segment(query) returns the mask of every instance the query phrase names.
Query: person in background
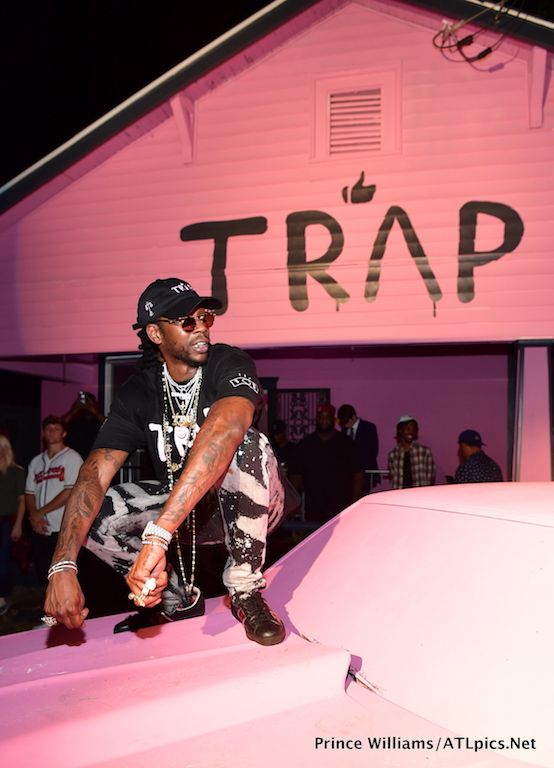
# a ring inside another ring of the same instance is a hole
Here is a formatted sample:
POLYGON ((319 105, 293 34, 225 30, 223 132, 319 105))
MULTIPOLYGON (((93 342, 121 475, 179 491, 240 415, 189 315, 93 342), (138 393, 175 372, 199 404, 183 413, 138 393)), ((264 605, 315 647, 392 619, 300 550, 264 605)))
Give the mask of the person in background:
MULTIPOLYGON (((353 406, 349 404, 343 404, 338 408, 337 418, 343 432, 354 440, 360 454, 363 470, 378 470, 378 457, 379 445, 377 429, 374 423, 361 419, 357 414, 353 406)), ((379 484, 380 478, 376 475, 364 474, 364 494, 369 493, 375 485, 379 484)))
POLYGON ((483 443, 480 433, 472 429, 466 429, 458 437, 458 455, 460 462, 455 474, 454 483, 503 482, 502 472, 498 464, 482 450, 483 443))
POLYGON ((431 449, 418 443, 419 428, 417 420, 411 416, 405 415, 399 418, 396 429, 397 446, 388 453, 388 467, 390 478, 391 488, 395 489, 433 485, 435 481, 436 468, 431 449))
POLYGON ((106 418, 100 409, 96 398, 91 392, 80 391, 78 396, 67 413, 62 416, 66 431, 65 444, 79 453, 83 461, 87 458, 101 426, 106 418))
POLYGON ((11 587, 10 578, 10 565, 11 543, 20 540, 22 533, 22 527, 25 510, 24 492, 25 486, 25 473, 22 467, 16 464, 12 447, 10 441, 6 435, 0 435, 0 616, 6 613, 9 607, 8 602, 11 587))
POLYGON ((65 445, 65 428, 61 417, 50 415, 42 421, 42 434, 46 449, 32 459, 29 465, 25 487, 25 502, 32 530, 31 537, 31 549, 35 573, 41 585, 46 585, 48 570, 56 545, 66 502, 76 481, 83 461, 76 451, 65 445))
POLYGON ((317 407, 316 418, 316 431, 305 436, 298 444, 289 471, 289 479, 298 491, 304 493, 305 521, 320 525, 332 518, 362 496, 364 477, 359 454, 354 442, 344 434, 335 429, 335 408, 329 404, 323 404, 317 407))
POLYGON ((286 474, 294 460, 294 454, 297 444, 289 440, 287 432, 287 426, 284 420, 276 420, 272 426, 270 438, 271 443, 276 456, 281 466, 286 474))

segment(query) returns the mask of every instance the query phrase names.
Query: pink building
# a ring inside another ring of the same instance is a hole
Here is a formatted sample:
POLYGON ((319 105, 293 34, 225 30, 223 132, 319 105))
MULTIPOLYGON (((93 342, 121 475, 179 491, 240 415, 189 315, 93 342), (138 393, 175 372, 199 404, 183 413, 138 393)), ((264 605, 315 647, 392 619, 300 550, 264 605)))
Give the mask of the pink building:
POLYGON ((381 438, 380 465, 385 466, 398 416, 409 412, 420 420, 422 442, 432 447, 441 481, 456 468, 456 437, 463 428, 477 428, 506 475, 521 480, 552 480, 552 375, 554 316, 554 271, 550 232, 554 206, 554 100, 548 30, 524 19, 504 39, 486 15, 456 28, 458 21, 476 15, 475 3, 455 3, 460 15, 443 19, 452 3, 434 3, 436 11, 401 0, 279 0, 179 65, 5 187, 1 233, 0 369, 40 375, 42 411, 66 411, 79 388, 112 392, 105 357, 136 353, 137 341, 132 329, 138 294, 155 277, 182 276, 201 292, 215 292, 227 307, 212 337, 247 348, 257 360, 260 375, 281 389, 329 389, 332 403, 352 402, 361 416, 376 423, 381 438), (479 31, 478 41, 460 50, 454 42, 479 31))

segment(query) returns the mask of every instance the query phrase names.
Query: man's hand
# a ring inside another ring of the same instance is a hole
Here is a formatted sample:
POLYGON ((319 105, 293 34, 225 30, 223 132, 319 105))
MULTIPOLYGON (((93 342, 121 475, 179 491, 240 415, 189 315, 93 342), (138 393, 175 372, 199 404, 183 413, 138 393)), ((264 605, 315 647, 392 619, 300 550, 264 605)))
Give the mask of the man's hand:
MULTIPOLYGON (((109 449, 95 449, 89 456, 81 468, 76 484, 69 494, 53 559, 54 564, 64 561, 76 561, 79 551, 100 508, 107 489, 114 475, 126 460, 128 453, 109 449)), ((45 615, 53 617, 70 629, 79 628, 88 614, 83 594, 74 571, 70 569, 60 571, 52 575, 49 581, 45 604, 45 615)), ((36 511, 33 507, 35 501, 33 495, 26 493, 26 501, 31 520, 36 511)))
POLYGON ((48 535, 49 531, 49 527, 47 517, 40 512, 40 510, 38 510, 30 514, 29 517, 30 523, 32 528, 35 533, 43 535, 48 535))
POLYGON ((89 612, 85 605, 85 600, 76 575, 73 570, 66 570, 54 574, 50 577, 44 606, 45 614, 55 618, 69 629, 75 629, 81 627, 89 612))
POLYGON ((164 549, 158 546, 144 545, 127 576, 126 580, 132 594, 142 598, 140 602, 134 602, 142 607, 152 607, 160 603, 163 590, 167 587, 168 577, 166 570, 166 554, 164 549), (146 581, 154 577, 156 584, 155 588, 145 593, 143 592, 146 581))
POLYGON ((16 542, 22 537, 22 524, 20 521, 16 521, 13 526, 11 531, 10 538, 11 536, 11 541, 16 542))

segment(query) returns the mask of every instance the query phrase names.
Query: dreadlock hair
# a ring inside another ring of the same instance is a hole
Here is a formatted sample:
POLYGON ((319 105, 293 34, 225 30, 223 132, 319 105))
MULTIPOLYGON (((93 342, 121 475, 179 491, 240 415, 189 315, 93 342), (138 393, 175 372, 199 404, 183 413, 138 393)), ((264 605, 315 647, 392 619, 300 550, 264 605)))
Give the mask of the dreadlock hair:
POLYGON ((145 328, 142 328, 137 334, 140 341, 139 348, 142 352, 142 356, 138 364, 140 369, 144 370, 155 367, 160 366, 162 362, 158 347, 158 346, 151 341, 148 336, 145 328))
POLYGON ((139 370, 153 370, 157 373, 155 375, 156 389, 160 405, 163 412, 163 407, 164 399, 162 387, 161 369, 163 360, 157 345, 150 340, 144 327, 137 334, 140 341, 139 348, 142 352, 142 356, 138 362, 137 366, 139 370))

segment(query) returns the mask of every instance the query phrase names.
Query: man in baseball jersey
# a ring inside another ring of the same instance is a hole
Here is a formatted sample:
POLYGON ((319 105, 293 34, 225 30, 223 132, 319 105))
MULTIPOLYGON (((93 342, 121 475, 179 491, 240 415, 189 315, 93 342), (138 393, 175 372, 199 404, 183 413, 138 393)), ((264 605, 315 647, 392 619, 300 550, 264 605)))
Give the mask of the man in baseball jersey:
POLYGON ((32 528, 31 540, 32 556, 36 575, 41 584, 47 585, 47 573, 56 545, 66 502, 75 483, 83 461, 78 453, 65 445, 64 440, 66 434, 61 417, 50 415, 42 421, 42 433, 46 449, 31 460, 28 470, 25 491, 26 507, 32 528))

